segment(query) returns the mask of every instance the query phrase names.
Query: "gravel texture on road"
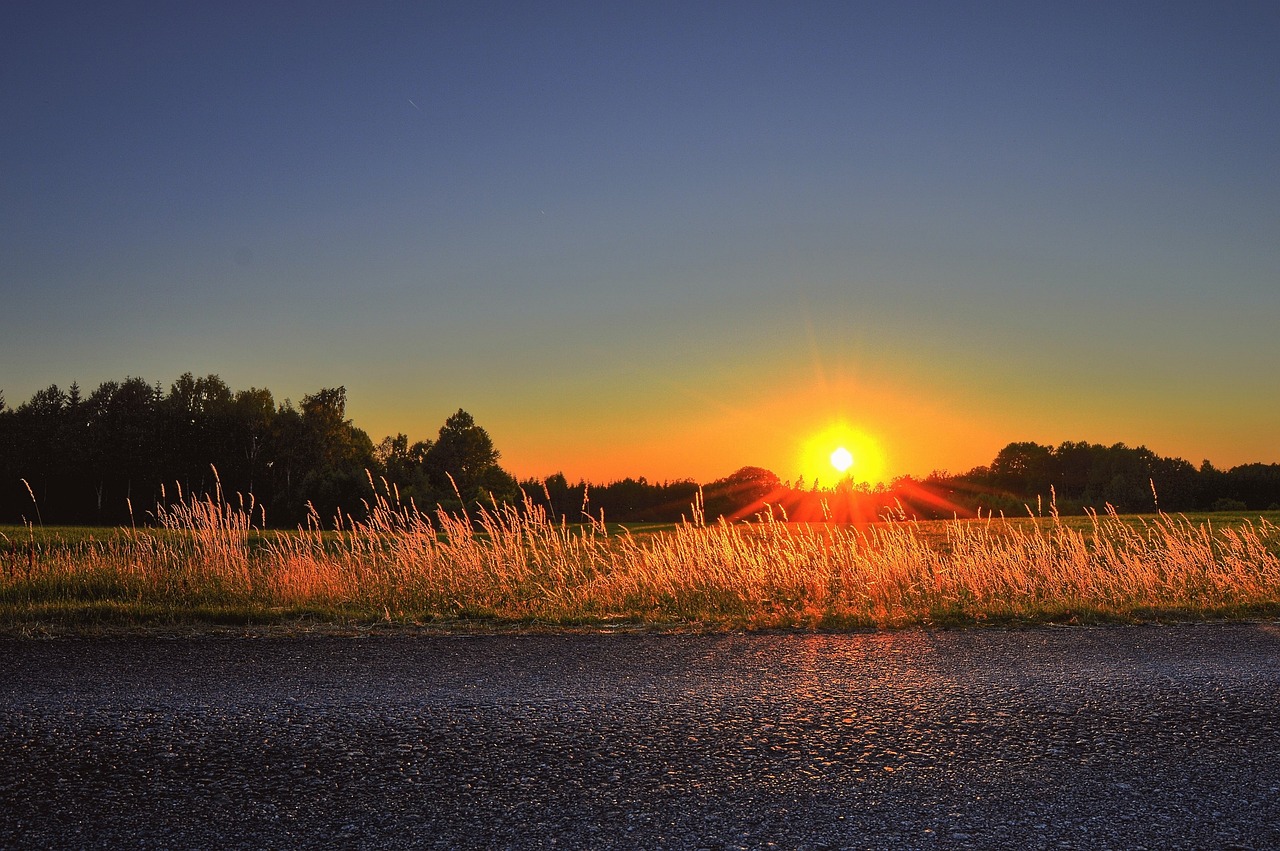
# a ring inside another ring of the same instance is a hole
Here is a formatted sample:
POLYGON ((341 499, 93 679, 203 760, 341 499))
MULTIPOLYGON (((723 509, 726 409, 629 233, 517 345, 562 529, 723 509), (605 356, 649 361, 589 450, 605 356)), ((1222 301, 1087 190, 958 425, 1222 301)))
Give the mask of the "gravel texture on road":
POLYGON ((651 635, 317 638, 52 639, 0 641, 0 845, 10 848, 273 847, 426 848, 1280 848, 1280 625, 1250 624, 1127 628, 705 636, 651 635))

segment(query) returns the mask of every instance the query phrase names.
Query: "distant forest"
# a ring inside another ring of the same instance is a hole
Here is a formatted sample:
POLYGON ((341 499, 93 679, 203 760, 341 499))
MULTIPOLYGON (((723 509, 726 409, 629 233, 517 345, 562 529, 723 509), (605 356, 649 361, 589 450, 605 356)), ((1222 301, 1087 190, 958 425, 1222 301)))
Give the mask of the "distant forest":
POLYGON ((233 503, 252 494, 256 523, 288 529, 315 520, 329 528, 339 515, 361 518, 377 491, 428 513, 439 507, 454 512, 527 499, 570 522, 585 520, 671 522, 690 516, 696 501, 707 518, 750 518, 765 512, 790 520, 864 522, 885 518, 945 518, 1002 512, 1010 516, 1049 512, 1050 499, 1062 515, 1113 507, 1120 512, 1280 509, 1280 464, 1248 464, 1224 470, 1157 455, 1144 447, 1067 442, 1055 447, 1028 442, 1010 443, 987 465, 955 475, 937 471, 922 479, 903 477, 875 488, 845 484, 827 490, 784 481, 768 470, 747 466, 715 482, 624 480, 606 483, 569 482, 563 474, 519 482, 499 465, 500 455, 488 433, 464 410, 449 416, 434 438, 412 442, 402 433, 376 443, 346 417, 346 388, 325 388, 294 402, 278 402, 268 389, 231 390, 216 374, 198 378, 187 372, 167 389, 139 378, 105 382, 86 397, 74 382, 66 391, 52 385, 11 409, 0 392, 0 523, 146 525, 156 507, 188 496, 221 493, 233 503))

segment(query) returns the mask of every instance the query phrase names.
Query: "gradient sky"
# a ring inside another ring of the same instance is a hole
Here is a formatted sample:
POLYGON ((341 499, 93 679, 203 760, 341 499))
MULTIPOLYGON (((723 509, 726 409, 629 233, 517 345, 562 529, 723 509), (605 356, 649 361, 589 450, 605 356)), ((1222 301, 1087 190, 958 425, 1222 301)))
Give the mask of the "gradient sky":
POLYGON ((351 417, 375 439, 399 432, 426 439, 460 406, 487 428, 516 476, 717 478, 747 464, 813 477, 803 447, 842 422, 881 458, 861 476, 968 470, 1012 440, 1119 442, 1221 466, 1280 458, 1280 3, 482 3, 3 3, 0 12, 0 387, 12 407, 43 387, 139 376, 168 386, 181 372, 217 373, 234 389, 268 386, 279 400, 345 384, 351 417))

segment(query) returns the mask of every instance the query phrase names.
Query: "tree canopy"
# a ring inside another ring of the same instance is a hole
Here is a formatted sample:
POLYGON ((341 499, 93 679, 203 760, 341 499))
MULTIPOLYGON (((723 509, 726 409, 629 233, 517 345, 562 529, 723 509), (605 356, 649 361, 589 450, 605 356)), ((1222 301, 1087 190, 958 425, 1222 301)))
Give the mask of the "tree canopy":
POLYGON ((403 434, 377 445, 346 416, 346 387, 323 388, 302 398, 296 407, 288 400, 278 404, 270 390, 260 388, 232 391, 218 375, 198 377, 185 372, 167 390, 139 378, 105 382, 84 399, 75 383, 68 392, 53 384, 12 410, 0 407, 0 523, 34 517, 37 504, 44 522, 108 524, 143 522, 158 503, 194 493, 252 494, 271 525, 296 526, 313 511, 326 526, 341 514, 359 514, 373 494, 370 479, 383 479, 427 510, 440 503, 456 509, 480 500, 508 501, 518 497, 516 481, 498 465, 499 454, 487 432, 464 410, 449 417, 435 442, 411 443, 403 434), (448 478, 458 483, 461 502, 448 478))

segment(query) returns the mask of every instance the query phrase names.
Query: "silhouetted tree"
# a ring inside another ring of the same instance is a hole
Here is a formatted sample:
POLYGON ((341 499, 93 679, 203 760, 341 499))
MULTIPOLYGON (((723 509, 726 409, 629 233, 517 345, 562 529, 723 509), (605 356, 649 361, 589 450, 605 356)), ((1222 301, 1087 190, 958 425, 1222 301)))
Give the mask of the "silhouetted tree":
POLYGON ((394 489, 402 504, 413 504, 420 511, 430 511, 439 501, 428 480, 426 468, 426 459, 431 446, 430 441, 420 441, 410 444, 408 436, 399 432, 394 438, 389 436, 383 439, 375 451, 381 474, 394 489))
POLYGON ((234 418, 231 389, 216 374, 196 379, 189 371, 180 376, 157 406, 159 428, 162 435, 163 467, 166 479, 178 481, 188 493, 209 493, 215 490, 214 470, 216 469, 225 494, 248 491, 248 484, 233 450, 234 418))
POLYGON ((24 509, 20 516, 30 517, 34 508, 30 503, 30 497, 21 481, 25 479, 42 509, 41 515, 58 516, 58 507, 53 501, 60 497, 58 486, 62 471, 57 449, 57 438, 65 420, 66 394, 55 384, 36 392, 27 402, 19 404, 12 417, 13 432, 11 445, 13 477, 6 485, 17 498, 16 503, 24 509))
POLYGON ((1264 510, 1280 502, 1280 464, 1251 463, 1234 467, 1226 473, 1230 497, 1244 502, 1249 510, 1264 510))
POLYGON ((256 493, 256 487, 261 483, 264 464, 270 464, 271 452, 270 437, 276 413, 274 398, 270 390, 255 388, 235 392, 230 405, 231 416, 229 425, 232 431, 229 442, 235 453, 239 472, 237 479, 246 481, 245 489, 251 493, 256 493))
POLYGON ((1198 507, 1211 506, 1220 499, 1228 497, 1229 480, 1226 473, 1214 467, 1209 460, 1205 459, 1200 466, 1197 479, 1198 487, 1198 507))
POLYGON ((156 415, 157 394, 150 384, 141 378, 128 378, 123 382, 105 381, 84 402, 90 448, 89 465, 95 492, 95 508, 99 522, 118 522, 138 519, 157 502, 161 480, 160 437, 156 415))
POLYGON ((303 448, 302 463, 304 469, 302 489, 323 522, 335 517, 340 509, 352 512, 361 505, 361 498, 369 496, 368 472, 374 468, 376 461, 372 442, 365 432, 355 427, 345 416, 346 387, 323 389, 301 400, 301 429, 299 435, 303 448))
POLYGON ((429 483, 439 497, 442 505, 468 508, 477 502, 510 501, 518 498, 519 490, 515 479, 497 464, 500 455, 487 431, 476 424, 473 417, 464 410, 460 409, 447 419, 438 436, 425 452, 424 465, 429 483), (462 505, 456 505, 459 496, 462 505))
POLYGON ((1023 494, 1047 494, 1054 479, 1054 470, 1052 448, 1031 442, 1017 442, 1009 444, 998 452, 990 467, 990 473, 998 484, 1008 490, 1023 494))
POLYGON ((542 480, 528 480, 520 484, 521 490, 537 503, 545 506, 551 519, 575 522, 582 520, 583 503, 589 487, 583 482, 579 482, 576 486, 570 485, 562 471, 558 472, 542 480))
POLYGON ((708 517, 730 516, 735 517, 744 517, 764 510, 767 502, 780 504, 784 501, 782 483, 776 474, 764 468, 749 466, 738 469, 728 476, 713 482, 704 488, 704 509, 708 517))

